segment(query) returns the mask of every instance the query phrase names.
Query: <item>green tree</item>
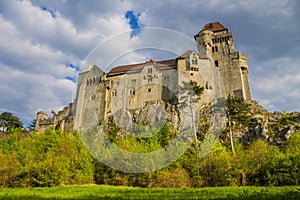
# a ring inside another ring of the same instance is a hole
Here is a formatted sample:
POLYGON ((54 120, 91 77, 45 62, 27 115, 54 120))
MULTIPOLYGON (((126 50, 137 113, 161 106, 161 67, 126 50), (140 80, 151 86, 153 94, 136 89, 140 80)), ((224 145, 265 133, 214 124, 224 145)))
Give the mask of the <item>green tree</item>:
POLYGON ((197 136, 197 132, 195 124, 195 119, 193 105, 198 104, 199 100, 200 100, 204 90, 204 87, 199 86, 196 81, 192 81, 192 80, 189 82, 183 82, 181 88, 180 86, 179 91, 181 95, 180 100, 180 104, 181 108, 185 108, 189 109, 189 112, 191 115, 192 124, 193 128, 193 132, 195 141, 196 153, 196 166, 198 170, 197 171, 197 175, 199 178, 199 169, 198 165, 199 159, 198 160, 199 148, 199 142, 197 136))
POLYGON ((197 104, 201 98, 202 93, 203 95, 204 87, 199 86, 196 81, 192 81, 192 80, 189 82, 183 82, 181 87, 179 89, 181 95, 180 100, 181 100, 180 104, 181 108, 188 108, 190 112, 192 120, 193 127, 193 131, 195 139, 196 144, 198 144, 197 133, 196 134, 197 131, 195 127, 195 119, 193 106, 196 102, 197 104))
POLYGON ((33 131, 35 128, 36 123, 36 119, 33 119, 29 125, 29 127, 28 125, 29 130, 33 131))
POLYGON ((23 126, 22 122, 20 121, 18 117, 14 116, 12 113, 8 112, 4 112, 0 114, 0 121, 6 121, 6 123, 2 123, 1 126, 4 126, 2 127, 7 128, 8 131, 14 128, 22 128, 23 126))
POLYGON ((242 124, 247 126, 249 124, 250 118, 250 104, 249 104, 242 98, 235 97, 229 96, 227 99, 227 114, 228 120, 229 136, 232 152, 234 155, 235 153, 235 151, 233 141, 233 135, 234 135, 232 127, 233 127, 232 124, 242 124))

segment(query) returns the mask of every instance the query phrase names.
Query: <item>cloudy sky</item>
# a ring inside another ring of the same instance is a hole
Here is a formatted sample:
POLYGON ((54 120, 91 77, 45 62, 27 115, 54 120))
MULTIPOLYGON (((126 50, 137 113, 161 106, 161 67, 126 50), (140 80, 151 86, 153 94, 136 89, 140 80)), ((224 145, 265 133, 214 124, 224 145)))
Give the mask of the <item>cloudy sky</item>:
MULTIPOLYGON (((148 37, 144 36, 148 27, 159 27, 181 33, 191 38, 202 29, 205 24, 210 22, 219 21, 233 33, 236 50, 247 53, 249 61, 249 73, 252 97, 270 111, 300 111, 300 28, 299 19, 300 1, 296 0, 209 0, 188 0, 184 1, 172 0, 131 1, 127 0, 54 0, 50 1, 42 0, 23 1, 13 0, 0 0, 0 112, 8 111, 19 117, 26 125, 34 118, 37 111, 44 110, 49 113, 51 109, 57 110, 66 105, 73 100, 76 75, 84 68, 82 64, 89 53, 98 45, 110 40, 102 54, 107 56, 120 47, 124 49, 129 47, 127 43, 139 44, 145 43, 148 37)), ((120 62, 124 64, 134 62, 145 61, 151 56, 158 60, 171 58, 168 53, 134 51, 123 57, 120 62)), ((155 35, 156 44, 164 45, 166 49, 172 49, 172 42, 164 42, 163 36, 155 35)), ((103 56, 99 56, 100 63, 103 56)))

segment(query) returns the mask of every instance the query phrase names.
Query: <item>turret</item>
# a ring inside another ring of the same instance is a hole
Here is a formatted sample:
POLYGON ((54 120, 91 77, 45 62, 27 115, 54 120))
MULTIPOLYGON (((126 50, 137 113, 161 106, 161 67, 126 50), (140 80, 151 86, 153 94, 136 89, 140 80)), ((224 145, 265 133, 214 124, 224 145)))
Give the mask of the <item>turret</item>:
POLYGON ((37 131, 40 129, 40 125, 39 127, 40 122, 46 119, 47 119, 48 116, 47 116, 46 112, 43 111, 39 111, 37 114, 35 128, 36 132, 37 131))

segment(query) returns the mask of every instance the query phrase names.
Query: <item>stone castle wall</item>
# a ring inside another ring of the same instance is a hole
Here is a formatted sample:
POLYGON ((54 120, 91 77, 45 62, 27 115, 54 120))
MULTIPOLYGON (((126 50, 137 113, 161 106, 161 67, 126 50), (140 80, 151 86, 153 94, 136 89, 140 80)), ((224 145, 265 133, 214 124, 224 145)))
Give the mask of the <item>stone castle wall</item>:
POLYGON ((37 113, 37 123, 36 130, 43 130, 48 127, 51 126, 65 130, 75 130, 88 128, 102 123, 117 113, 123 113, 124 110, 132 117, 149 105, 153 104, 157 104, 162 101, 176 105, 180 97, 180 93, 179 89, 182 85, 182 82, 196 81, 197 84, 204 87, 204 92, 201 98, 200 104, 206 104, 210 102, 219 95, 224 96, 232 95, 247 99, 251 99, 249 82, 248 77, 248 62, 247 55, 239 52, 235 52, 233 39, 231 33, 222 25, 217 22, 211 24, 207 24, 195 37, 200 54, 196 52, 189 50, 180 56, 172 60, 160 61, 149 60, 148 62, 124 66, 116 67, 106 74, 96 66, 90 66, 85 70, 79 74, 76 97, 74 104, 71 104, 62 111, 50 118, 43 112, 37 113))

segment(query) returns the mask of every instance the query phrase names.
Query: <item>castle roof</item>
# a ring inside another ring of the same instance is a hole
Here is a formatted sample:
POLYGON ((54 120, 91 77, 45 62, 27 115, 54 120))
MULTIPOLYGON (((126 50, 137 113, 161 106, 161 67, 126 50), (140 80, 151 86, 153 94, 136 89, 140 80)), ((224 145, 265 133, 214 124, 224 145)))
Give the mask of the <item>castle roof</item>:
POLYGON ((205 30, 209 30, 214 32, 227 31, 229 30, 225 27, 219 22, 214 22, 206 24, 200 32, 205 30))
POLYGON ((169 67, 175 68, 177 67, 176 63, 176 59, 167 60, 157 61, 150 59, 150 60, 144 63, 139 63, 127 65, 119 66, 112 69, 108 72, 108 76, 110 76, 122 74, 129 72, 137 72, 142 70, 146 65, 153 64, 157 67, 161 69, 166 68, 171 68, 169 67))
MULTIPOLYGON (((128 65, 118 66, 110 70, 107 75, 110 76, 118 75, 131 72, 140 72, 146 65, 153 64, 160 69, 168 68, 172 67, 173 68, 177 68, 177 59, 183 59, 189 57, 191 53, 195 52, 191 50, 187 50, 186 52, 179 56, 175 59, 166 60, 156 61, 152 59, 149 60, 144 63, 140 63, 132 64, 128 65)), ((201 55, 197 53, 196 53, 200 59, 205 59, 208 57, 205 55, 201 55)))

